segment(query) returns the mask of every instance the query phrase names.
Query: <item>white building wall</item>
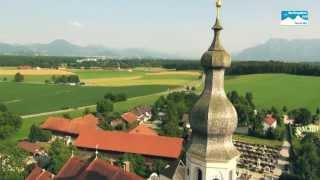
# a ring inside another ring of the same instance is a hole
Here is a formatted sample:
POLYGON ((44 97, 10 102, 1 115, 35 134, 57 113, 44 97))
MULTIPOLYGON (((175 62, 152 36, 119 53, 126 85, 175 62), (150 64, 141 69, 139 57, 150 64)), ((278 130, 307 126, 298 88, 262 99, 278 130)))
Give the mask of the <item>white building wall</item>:
POLYGON ((198 180, 198 170, 200 169, 202 173, 202 180, 236 180, 236 161, 237 157, 227 162, 218 162, 210 163, 202 162, 188 155, 187 159, 186 180, 198 180))

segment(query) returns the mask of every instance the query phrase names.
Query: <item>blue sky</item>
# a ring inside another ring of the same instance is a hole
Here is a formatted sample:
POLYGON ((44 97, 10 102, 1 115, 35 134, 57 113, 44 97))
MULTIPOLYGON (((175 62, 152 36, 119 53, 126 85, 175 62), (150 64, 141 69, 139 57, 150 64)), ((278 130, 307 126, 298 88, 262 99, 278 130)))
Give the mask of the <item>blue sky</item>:
MULTIPOLYGON (((65 39, 71 42, 82 45, 102 45, 113 48, 145 48, 192 57, 200 57, 202 52, 206 50, 212 40, 213 33, 210 29, 214 22, 215 11, 214 6, 214 0, 96 0, 0 0, 0 42, 17 43, 46 43, 56 39, 65 39)), ((300 38, 320 38, 320 0, 224 0, 222 12, 224 30, 223 35, 223 41, 226 48, 231 52, 237 52, 241 50, 264 42, 271 38, 285 38, 289 39, 300 38), (310 10, 310 25, 306 27, 280 27, 281 10, 310 10)))

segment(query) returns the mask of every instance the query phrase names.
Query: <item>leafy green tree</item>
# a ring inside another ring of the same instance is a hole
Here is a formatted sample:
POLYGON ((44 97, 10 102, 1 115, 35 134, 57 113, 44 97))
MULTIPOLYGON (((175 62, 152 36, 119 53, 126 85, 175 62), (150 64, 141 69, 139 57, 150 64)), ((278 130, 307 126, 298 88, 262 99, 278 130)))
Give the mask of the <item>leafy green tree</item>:
POLYGON ((154 170, 157 174, 161 174, 159 173, 164 169, 167 164, 167 162, 163 160, 155 160, 154 165, 154 170))
POLYGON ((18 72, 18 73, 15 74, 14 79, 15 82, 23 82, 24 80, 24 75, 22 75, 22 74, 18 72))
POLYGON ((320 148, 315 145, 313 136, 308 135, 304 137, 305 138, 301 141, 301 145, 297 147, 299 148, 294 147, 297 154, 296 155, 294 159, 293 157, 293 167, 294 173, 300 177, 300 179, 307 180, 319 179, 320 175, 320 159, 318 155, 320 148))
POLYGON ((145 177, 147 177, 149 174, 150 173, 145 164, 145 160, 143 156, 136 154, 125 154, 123 159, 124 159, 130 162, 132 168, 134 172, 135 173, 140 176, 145 177))
POLYGON ((1 102, 0 105, 0 112, 4 112, 8 111, 7 107, 3 104, 1 102))
POLYGON ((300 109, 295 109, 289 112, 289 116, 295 120, 295 123, 306 125, 307 125, 311 123, 312 123, 312 115, 310 111, 308 109, 304 108, 298 108, 300 109))
POLYGON ((21 127, 22 123, 22 121, 20 117, 9 112, 0 112, 0 139, 3 139, 9 137, 12 133, 16 131, 21 127))
POLYGON ((30 141, 33 142, 39 141, 42 142, 46 142, 50 140, 52 135, 50 131, 43 130, 37 126, 33 124, 30 129, 29 137, 28 135, 30 141))
POLYGON ((62 167, 69 158, 71 157, 72 151, 76 151, 76 149, 72 146, 66 146, 62 140, 56 140, 51 144, 49 149, 48 154, 51 159, 48 168, 50 171, 56 174, 62 167))
POLYGON ((113 103, 111 100, 107 99, 107 100, 105 99, 103 100, 102 100, 98 102, 97 101, 97 106, 96 108, 97 112, 102 114, 110 112, 112 112, 114 108, 113 103))
POLYGON ((111 101, 115 102, 116 98, 116 96, 112 93, 109 93, 105 94, 104 98, 107 100, 111 100, 111 101))
POLYGON ((283 106, 282 110, 285 114, 286 112, 287 114, 288 110, 287 106, 283 106))

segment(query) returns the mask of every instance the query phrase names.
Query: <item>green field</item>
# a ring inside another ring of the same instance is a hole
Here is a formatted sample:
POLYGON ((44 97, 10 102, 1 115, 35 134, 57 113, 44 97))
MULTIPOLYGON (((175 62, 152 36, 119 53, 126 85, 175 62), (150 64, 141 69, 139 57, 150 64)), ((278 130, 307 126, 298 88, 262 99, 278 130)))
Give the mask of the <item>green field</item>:
POLYGON ((10 111, 15 112, 22 115, 36 113, 59 110, 68 108, 75 107, 90 105, 95 104, 98 100, 102 99, 104 95, 108 92, 119 93, 126 93, 129 98, 134 97, 163 92, 168 90, 168 88, 172 88, 172 86, 158 85, 127 86, 125 87, 96 87, 64 86, 52 85, 30 84, 24 83, 20 84, 18 83, 9 82, 5 83, 0 83, 0 101, 7 105, 10 111))
MULTIPOLYGON (((36 75, 26 75, 28 76, 24 76, 24 82, 27 83, 31 83, 44 84, 45 82, 45 80, 51 80, 52 76, 48 75, 40 75, 42 76, 36 75)), ((14 81, 14 76, 12 75, 0 75, 0 82, 3 81, 4 78, 7 78, 6 82, 10 82, 14 81)))
MULTIPOLYGON (((156 94, 154 95, 150 95, 132 98, 127 100, 127 101, 115 103, 114 108, 115 111, 120 113, 127 112, 128 110, 133 108, 139 105, 150 105, 154 103, 161 95, 160 94, 156 94)), ((27 138, 28 134, 29 134, 30 128, 33 124, 39 125, 47 119, 48 115, 44 115, 44 116, 35 117, 23 119, 22 127, 10 138, 7 140, 15 142, 22 139, 27 138)), ((75 109, 74 111, 67 113, 72 117, 78 117, 83 115, 84 110, 80 110, 75 109)), ((59 114, 51 115, 52 116, 60 116, 64 114, 65 113, 57 113, 59 114)), ((95 112, 95 107, 90 108, 90 112, 95 112)))
POLYGON ((258 107, 268 107, 274 106, 280 108, 282 108, 285 104, 289 109, 301 107, 305 107, 314 112, 320 105, 320 77, 302 76, 291 75, 281 74, 259 74, 257 75, 252 75, 236 76, 226 81, 226 88, 228 91, 235 90, 242 94, 246 92, 252 92, 254 96, 254 101, 258 107))
POLYGON ((194 81, 198 80, 200 73, 195 71, 168 71, 170 70, 152 71, 134 70, 131 72, 127 71, 105 70, 73 70, 72 72, 80 76, 81 81, 85 83, 90 86, 113 86, 115 87, 131 85, 146 85, 144 84, 153 85, 181 85, 179 86, 187 85, 194 81))

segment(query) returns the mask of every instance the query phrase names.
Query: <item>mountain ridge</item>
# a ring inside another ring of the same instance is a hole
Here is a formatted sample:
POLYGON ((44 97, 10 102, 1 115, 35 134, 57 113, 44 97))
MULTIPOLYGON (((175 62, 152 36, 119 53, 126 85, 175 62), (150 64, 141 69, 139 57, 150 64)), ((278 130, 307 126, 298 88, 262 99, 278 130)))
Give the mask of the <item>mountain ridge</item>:
POLYGON ((289 61, 320 61, 320 39, 296 39, 290 40, 278 38, 273 38, 275 39, 270 39, 264 43, 245 49, 239 53, 234 54, 232 59, 241 60, 249 60, 266 61, 270 60, 289 61))
POLYGON ((26 44, 24 45, 18 44, 0 43, 0 54, 5 55, 33 55, 40 56, 38 55, 45 56, 104 56, 114 58, 174 58, 179 58, 179 56, 174 54, 164 53, 152 50, 140 48, 130 48, 120 49, 108 48, 103 46, 97 45, 80 46, 69 42, 63 39, 57 39, 47 44, 43 43, 26 44))

